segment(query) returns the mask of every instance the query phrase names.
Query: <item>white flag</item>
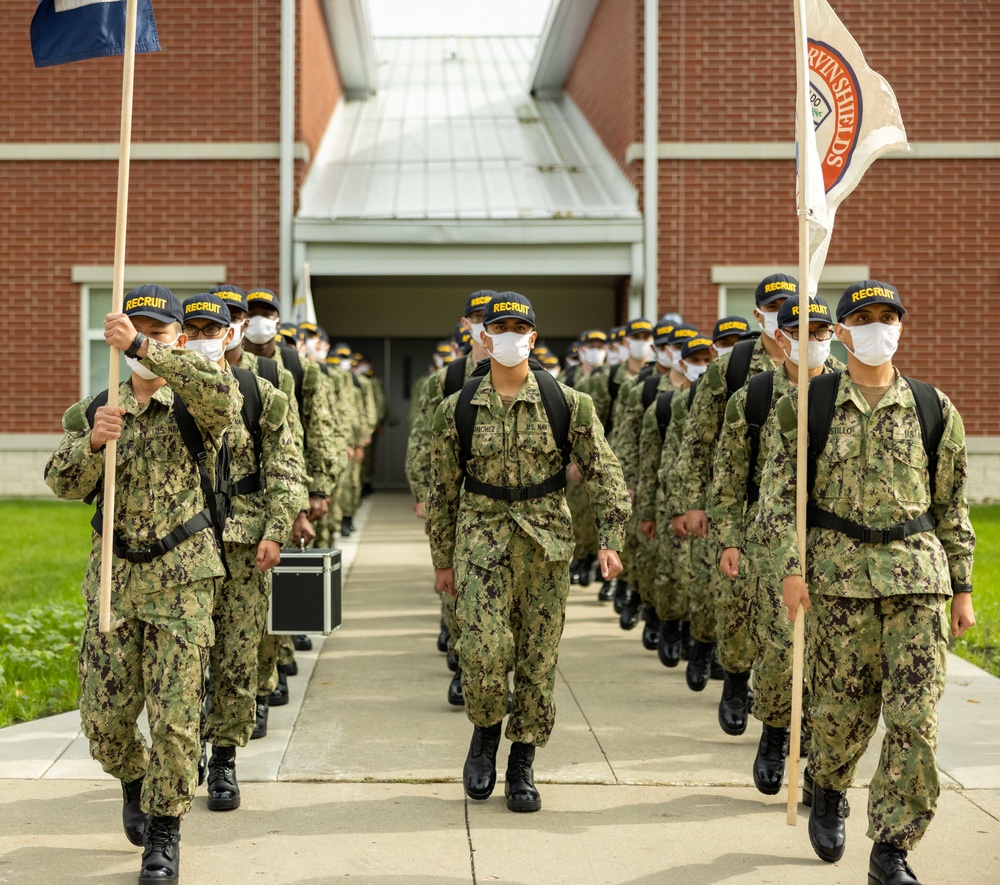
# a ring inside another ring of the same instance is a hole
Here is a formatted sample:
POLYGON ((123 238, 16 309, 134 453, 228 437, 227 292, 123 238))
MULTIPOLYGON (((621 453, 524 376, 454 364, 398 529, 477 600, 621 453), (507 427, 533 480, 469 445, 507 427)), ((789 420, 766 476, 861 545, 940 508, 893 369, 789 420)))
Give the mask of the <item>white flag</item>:
POLYGON ((316 323, 316 316, 311 287, 309 262, 303 264, 303 270, 297 287, 293 304, 291 322, 297 325, 304 322, 316 323))
POLYGON ((825 0, 800 0, 804 5, 808 43, 805 56, 808 61, 808 96, 812 125, 799 126, 798 158, 807 164, 808 193, 804 195, 809 226, 810 252, 810 294, 814 294, 825 262, 838 205, 853 191, 872 162, 887 151, 909 150, 899 109, 893 90, 886 80, 867 66, 861 49, 825 0))

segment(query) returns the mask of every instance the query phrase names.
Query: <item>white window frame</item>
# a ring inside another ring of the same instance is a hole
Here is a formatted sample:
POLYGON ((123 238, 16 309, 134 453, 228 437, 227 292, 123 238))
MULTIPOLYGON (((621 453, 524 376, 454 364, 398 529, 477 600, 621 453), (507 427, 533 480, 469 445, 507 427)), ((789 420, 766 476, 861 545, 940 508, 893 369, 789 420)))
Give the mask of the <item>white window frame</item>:
MULTIPOLYGON (((147 282, 154 281, 169 288, 200 288, 205 290, 226 282, 227 269, 225 265, 160 266, 148 265, 133 265, 126 268, 125 281, 125 291, 147 282)), ((94 266, 73 266, 72 271, 72 281, 80 286, 81 296, 81 336, 80 385, 81 398, 89 395, 90 363, 90 343, 96 340, 103 340, 103 330, 89 327, 90 298, 92 289, 107 289, 113 285, 113 265, 98 265, 94 266)))

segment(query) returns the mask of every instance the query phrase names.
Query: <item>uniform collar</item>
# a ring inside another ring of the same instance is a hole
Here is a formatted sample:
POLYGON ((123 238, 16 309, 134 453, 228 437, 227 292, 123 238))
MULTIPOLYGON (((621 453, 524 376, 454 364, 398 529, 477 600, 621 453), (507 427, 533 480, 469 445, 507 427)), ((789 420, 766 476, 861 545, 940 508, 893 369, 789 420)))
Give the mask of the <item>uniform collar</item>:
MULTIPOLYGON (((895 379, 875 408, 879 409, 894 404, 899 404, 905 407, 913 407, 915 403, 910 389, 898 370, 894 368, 895 379)), ((860 411, 865 413, 873 411, 849 374, 845 371, 838 391, 837 406, 849 400, 853 401, 860 411)))
MULTIPOLYGON (((505 413, 500 397, 492 382, 492 373, 488 373, 483 379, 471 401, 473 405, 481 406, 485 405, 498 408, 502 414, 505 413)), ((538 403, 541 398, 537 380, 533 372, 529 371, 528 377, 516 396, 513 402, 521 400, 538 403)))

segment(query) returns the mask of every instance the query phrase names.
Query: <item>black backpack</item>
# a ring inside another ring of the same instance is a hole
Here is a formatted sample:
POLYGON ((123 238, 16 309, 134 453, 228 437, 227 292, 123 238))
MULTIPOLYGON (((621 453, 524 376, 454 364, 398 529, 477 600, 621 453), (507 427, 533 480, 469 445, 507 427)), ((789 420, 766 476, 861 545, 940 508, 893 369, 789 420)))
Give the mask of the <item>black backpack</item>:
POLYGON ((447 367, 445 374, 443 392, 444 398, 461 390, 465 382, 465 375, 466 365, 470 356, 466 355, 452 361, 447 367))
POLYGON ((675 391, 671 389, 660 393, 656 399, 655 413, 659 431, 661 443, 664 441, 666 431, 670 423, 672 414, 672 401, 675 391))
POLYGON ((542 403, 562 459, 562 468, 544 482, 522 487, 505 487, 489 485, 468 474, 467 465, 472 455, 472 440, 478 408, 473 406, 471 402, 489 368, 489 361, 482 361, 462 388, 456 407, 455 419, 460 445, 460 462, 466 491, 484 495, 499 500, 516 501, 537 498, 566 487, 566 469, 571 457, 571 445, 569 439, 570 414, 568 405, 557 381, 536 363, 529 362, 539 387, 542 403))
POLYGON ((739 341, 734 347, 727 365, 726 374, 727 400, 738 390, 742 388, 746 382, 755 345, 756 337, 739 341))
POLYGON ((657 390, 661 376, 657 374, 648 376, 643 380, 643 384, 641 398, 643 413, 652 403, 657 395, 657 390))
POLYGON ((772 409, 774 371, 770 370, 752 377, 747 384, 747 397, 745 405, 745 417, 747 422, 750 447, 749 467, 746 484, 746 498, 748 507, 759 499, 759 486, 754 479, 759 456, 761 430, 772 409))
POLYGON ((304 374, 297 350, 289 345, 279 342, 276 346, 281 352, 283 365, 293 375, 295 396, 300 411, 303 405, 303 380, 304 374))

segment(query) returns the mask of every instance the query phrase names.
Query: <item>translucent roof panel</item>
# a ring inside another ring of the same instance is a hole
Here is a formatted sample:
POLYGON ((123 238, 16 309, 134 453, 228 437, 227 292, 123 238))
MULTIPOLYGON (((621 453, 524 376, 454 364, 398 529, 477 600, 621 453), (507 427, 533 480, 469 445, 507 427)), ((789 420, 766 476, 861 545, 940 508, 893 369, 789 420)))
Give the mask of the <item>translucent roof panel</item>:
POLYGON ((334 116, 303 188, 298 218, 332 220, 369 219, 639 219, 636 193, 582 116, 563 99, 536 100, 526 91, 537 40, 529 37, 380 38, 374 42, 379 63, 379 92, 368 100, 342 103, 334 116))

